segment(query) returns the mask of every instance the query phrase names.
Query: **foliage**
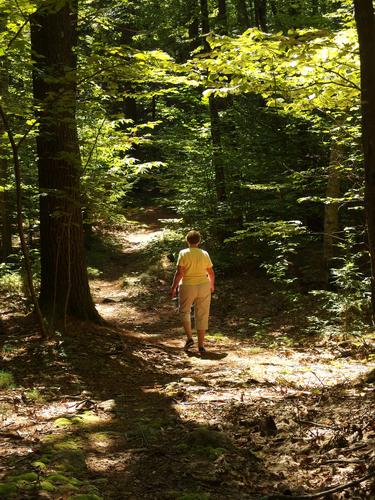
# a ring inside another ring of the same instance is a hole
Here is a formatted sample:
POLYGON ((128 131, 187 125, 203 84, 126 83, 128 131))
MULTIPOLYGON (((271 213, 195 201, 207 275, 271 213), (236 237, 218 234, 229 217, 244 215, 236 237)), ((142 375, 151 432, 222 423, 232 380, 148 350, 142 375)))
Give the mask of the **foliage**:
POLYGON ((0 371, 0 388, 11 388, 15 386, 15 383, 13 375, 11 373, 4 371, 0 371))
POLYGON ((345 227, 343 233, 343 239, 338 245, 342 255, 335 258, 335 267, 331 268, 333 290, 314 292, 314 294, 325 298, 325 308, 331 312, 340 322, 346 331, 357 325, 362 326, 370 316, 370 278, 363 272, 363 268, 369 259, 368 252, 363 250, 362 243, 358 241, 358 229, 351 227, 345 227))

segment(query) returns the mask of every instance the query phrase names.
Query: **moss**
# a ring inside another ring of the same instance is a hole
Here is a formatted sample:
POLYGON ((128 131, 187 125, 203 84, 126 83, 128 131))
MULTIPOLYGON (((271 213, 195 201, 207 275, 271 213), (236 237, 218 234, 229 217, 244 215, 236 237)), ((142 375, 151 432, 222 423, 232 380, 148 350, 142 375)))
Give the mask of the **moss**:
POLYGON ((94 414, 90 411, 85 411, 84 413, 79 416, 74 417, 72 420, 73 423, 77 425, 84 426, 88 425, 97 424, 101 422, 102 420, 101 418, 94 414))
POLYGON ((31 401, 38 402, 40 403, 44 402, 44 398, 41 394, 39 390, 35 388, 25 391, 26 398, 31 401))
POLYGON ((176 446, 176 450, 180 451, 181 452, 185 452, 190 449, 190 448, 187 443, 180 443, 176 446))
POLYGON ((77 487, 82 485, 83 483, 82 481, 74 477, 73 476, 70 480, 70 483, 77 487))
POLYGON ((69 437, 64 440, 57 442, 53 445, 54 449, 59 451, 63 450, 72 451, 79 451, 81 447, 82 444, 80 439, 78 438, 73 438, 69 437))
POLYGON ((102 497, 99 496, 95 494, 90 493, 88 494, 79 494, 69 497, 69 500, 102 500, 102 497))
POLYGON ((52 492, 56 490, 57 488, 51 482, 47 480, 42 480, 40 484, 40 488, 45 491, 52 492))
POLYGON ((12 374, 8 372, 0 370, 0 388, 11 388, 15 387, 15 384, 14 379, 12 374))
POLYGON ((60 427, 65 427, 70 426, 72 425, 72 421, 69 419, 64 417, 60 417, 54 421, 55 426, 60 427))
POLYGON ((54 474, 47 476, 47 480, 55 484, 65 484, 70 482, 71 480, 72 479, 68 477, 61 474, 54 474))
POLYGON ((16 476, 12 476, 8 478, 8 480, 15 483, 24 482, 33 482, 38 480, 38 474, 34 472, 28 472, 16 476))
POLYGON ((15 484, 13 483, 0 483, 0 497, 3 498, 8 498, 14 493, 15 493, 17 488, 15 484))
POLYGON ((62 449, 57 452, 53 458, 53 465, 55 469, 64 472, 73 472, 82 471, 86 470, 86 465, 84 453, 82 451, 78 450, 62 449))
POLYGON ((59 492, 64 493, 74 492, 80 490, 77 487, 69 483, 65 483, 67 484, 60 485, 58 489, 59 492))
POLYGON ((32 462, 33 467, 35 467, 42 470, 43 469, 45 469, 47 467, 45 463, 43 461, 39 460, 40 461, 36 461, 32 462))

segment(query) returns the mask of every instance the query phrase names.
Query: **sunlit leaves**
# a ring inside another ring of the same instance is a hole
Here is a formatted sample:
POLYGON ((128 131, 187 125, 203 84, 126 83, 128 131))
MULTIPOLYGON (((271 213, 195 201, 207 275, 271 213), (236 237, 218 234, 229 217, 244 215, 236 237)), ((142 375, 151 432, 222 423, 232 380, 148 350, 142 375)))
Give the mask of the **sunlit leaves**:
POLYGON ((223 37, 209 37, 212 52, 204 57, 198 57, 190 63, 190 67, 206 77, 204 97, 213 94, 221 96, 229 94, 237 94, 252 92, 264 95, 270 106, 283 107, 287 110, 300 114, 317 107, 327 110, 340 108, 345 109, 359 98, 359 63, 357 51, 357 37, 354 29, 346 29, 335 33, 319 30, 291 30, 288 35, 277 34, 273 35, 266 34, 252 28, 237 38, 223 37))

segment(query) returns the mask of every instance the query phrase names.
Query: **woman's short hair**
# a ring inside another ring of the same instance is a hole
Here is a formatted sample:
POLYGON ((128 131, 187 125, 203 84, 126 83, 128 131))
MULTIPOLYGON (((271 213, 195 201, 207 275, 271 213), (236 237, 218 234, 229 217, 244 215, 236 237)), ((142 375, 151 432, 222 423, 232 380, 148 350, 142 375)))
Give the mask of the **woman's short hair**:
POLYGON ((195 230, 192 230, 188 232, 186 236, 186 241, 191 244, 198 244, 201 240, 201 236, 199 232, 195 230))

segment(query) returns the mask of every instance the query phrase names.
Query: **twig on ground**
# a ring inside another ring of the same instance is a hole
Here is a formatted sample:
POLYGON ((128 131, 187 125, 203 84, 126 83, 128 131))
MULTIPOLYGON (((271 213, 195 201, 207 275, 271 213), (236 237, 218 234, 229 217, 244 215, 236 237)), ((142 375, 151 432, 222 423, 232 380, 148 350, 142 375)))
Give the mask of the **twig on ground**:
POLYGON ((355 464, 362 464, 366 462, 364 460, 356 459, 329 459, 331 460, 327 460, 320 462, 322 465, 327 464, 336 463, 355 464))
POLYGON ((315 422, 312 421, 299 419, 299 420, 296 421, 299 423, 311 425, 318 427, 332 429, 336 429, 338 428, 335 424, 332 426, 315 422))
POLYGON ((335 487, 319 492, 307 495, 296 495, 298 496, 278 494, 274 495, 269 495, 264 498, 267 500, 280 500, 284 499, 288 500, 292 499, 297 500, 313 499, 323 497, 329 495, 333 493, 339 492, 363 482, 370 478, 375 476, 375 471, 374 471, 356 480, 351 481, 342 485, 335 487))

